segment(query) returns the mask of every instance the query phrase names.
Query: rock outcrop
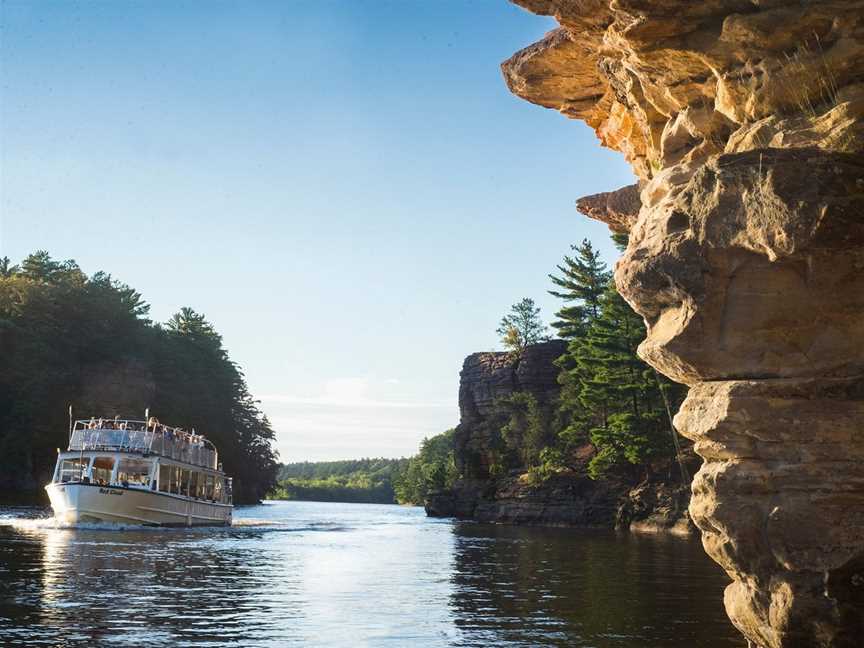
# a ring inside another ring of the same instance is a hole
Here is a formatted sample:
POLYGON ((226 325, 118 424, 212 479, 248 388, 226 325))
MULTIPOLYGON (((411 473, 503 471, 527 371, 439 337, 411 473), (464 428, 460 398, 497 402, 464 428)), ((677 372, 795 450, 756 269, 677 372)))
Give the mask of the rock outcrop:
MULTIPOLYGON (((558 369, 553 362, 566 350, 566 341, 556 340, 528 347, 521 357, 501 352, 474 353, 465 359, 461 373, 459 394, 460 420, 454 436, 454 456, 460 478, 451 489, 434 493, 426 501, 426 514, 436 517, 452 517, 487 522, 527 525, 621 528, 647 532, 667 532, 686 535, 693 530, 687 511, 690 490, 678 483, 655 479, 639 483, 636 475, 624 469, 599 480, 590 479, 584 470, 560 473, 541 480, 532 480, 524 465, 502 472, 495 469, 500 442, 496 428, 496 401, 518 392, 530 394, 541 405, 552 403, 559 392, 558 369)), ((586 464, 594 449, 587 444, 582 451, 586 464)))
MULTIPOLYGON (((615 269, 619 291, 645 319, 649 330, 639 355, 663 373, 692 387, 675 421, 705 461, 694 481, 690 510, 708 552, 733 578, 724 598, 729 617, 754 646, 769 648, 862 646, 864 632, 864 240, 864 0, 706 0, 516 0, 532 12, 554 16, 562 26, 502 64, 505 80, 516 95, 590 124, 604 145, 624 153, 639 181, 641 206, 636 219, 606 219, 615 229, 630 228, 629 247, 615 269)), ((589 211, 604 220, 601 200, 589 211)))
POLYGON ((607 192, 591 195, 578 199, 576 203, 577 210, 591 218, 606 223, 612 232, 619 233, 627 233, 634 225, 641 207, 641 203, 637 184, 633 184, 612 192, 607 192))
POLYGON ((454 439, 456 466, 458 473, 470 479, 489 479, 493 445, 490 435, 493 431, 485 424, 493 415, 496 401, 517 392, 525 392, 532 395, 541 403, 548 403, 558 394, 559 388, 557 380, 558 370, 552 363, 566 351, 566 342, 559 340, 529 346, 519 358, 508 352, 484 352, 471 354, 465 359, 460 376, 459 400, 460 422, 456 429, 454 439))
MULTIPOLYGON (((616 480, 595 481, 586 477, 567 474, 557 475, 535 484, 526 480, 524 474, 515 473, 493 478, 464 478, 458 481, 452 489, 433 493, 426 503, 426 513, 432 517, 453 517, 481 522, 536 526, 560 526, 614 528, 619 520, 618 511, 623 507, 628 489, 623 482, 616 480)), ((686 504, 677 511, 679 520, 684 516, 681 529, 687 529, 686 504)), ((629 506, 620 521, 625 528, 631 523, 629 506)))

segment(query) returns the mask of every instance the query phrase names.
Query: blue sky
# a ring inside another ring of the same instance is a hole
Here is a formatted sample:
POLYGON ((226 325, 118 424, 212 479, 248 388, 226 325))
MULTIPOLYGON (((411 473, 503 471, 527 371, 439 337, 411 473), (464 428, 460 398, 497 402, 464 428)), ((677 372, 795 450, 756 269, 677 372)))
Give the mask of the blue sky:
POLYGON ((620 156, 602 148, 588 127, 510 96, 497 66, 510 54, 538 39, 555 24, 502 1, 375 2, 20 2, 4 0, 0 7, 0 254, 16 259, 43 248, 59 259, 74 258, 88 274, 103 269, 142 292, 160 321, 186 304, 205 314, 216 326, 275 426, 283 461, 412 455, 421 439, 458 423, 458 372, 467 353, 498 348, 495 327, 509 305, 528 295, 538 301, 547 321, 557 307, 546 277, 572 243, 590 237, 612 263, 615 255, 605 227, 578 215, 575 198, 632 183, 632 175, 620 156))

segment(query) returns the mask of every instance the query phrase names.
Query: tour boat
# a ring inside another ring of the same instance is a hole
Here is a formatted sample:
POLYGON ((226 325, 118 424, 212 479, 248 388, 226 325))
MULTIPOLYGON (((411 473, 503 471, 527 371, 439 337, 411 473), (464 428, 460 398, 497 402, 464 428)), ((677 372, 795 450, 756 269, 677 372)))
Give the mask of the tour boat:
POLYGON ((230 525, 232 518, 232 480, 223 473, 215 446, 202 435, 163 425, 153 418, 145 421, 115 419, 76 420, 70 426, 70 438, 67 451, 59 451, 52 482, 45 487, 56 517, 62 524, 76 524, 80 522, 101 522, 158 526, 183 526, 230 525))

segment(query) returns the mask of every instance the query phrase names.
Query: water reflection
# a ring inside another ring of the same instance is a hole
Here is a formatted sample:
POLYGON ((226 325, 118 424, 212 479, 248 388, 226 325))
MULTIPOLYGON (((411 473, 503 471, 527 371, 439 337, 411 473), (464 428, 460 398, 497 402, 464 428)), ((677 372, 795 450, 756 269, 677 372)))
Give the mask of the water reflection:
POLYGON ((298 583, 289 576, 298 572, 290 554, 275 556, 269 551, 249 551, 249 543, 260 543, 262 533, 244 533, 235 538, 230 531, 213 536, 183 532, 40 529, 14 530, 18 537, 8 538, 9 528, 0 530, 0 544, 18 544, 21 549, 9 563, 18 567, 4 578, 6 587, 17 591, 9 608, 2 611, 4 636, 31 643, 47 642, 51 645, 102 645, 109 642, 122 645, 208 643, 219 646, 253 636, 286 642, 299 642, 306 637, 292 630, 302 627, 303 597, 298 583))
POLYGON ((447 646, 695 646, 713 648, 740 645, 721 609, 721 592, 726 580, 695 543, 666 539, 462 524, 424 518, 421 510, 379 506, 287 503, 238 511, 238 526, 229 529, 153 530, 58 529, 47 523, 22 520, 18 512, 0 526, 0 645, 93 646, 111 644, 121 646, 447 646))
POLYGON ((554 529, 537 530, 511 527, 462 524, 456 526, 453 608, 457 625, 476 641, 492 644, 533 645, 709 647, 740 646, 742 641, 728 623, 722 608, 722 590, 726 583, 718 568, 708 563, 698 543, 667 537, 643 537, 600 532, 554 529))

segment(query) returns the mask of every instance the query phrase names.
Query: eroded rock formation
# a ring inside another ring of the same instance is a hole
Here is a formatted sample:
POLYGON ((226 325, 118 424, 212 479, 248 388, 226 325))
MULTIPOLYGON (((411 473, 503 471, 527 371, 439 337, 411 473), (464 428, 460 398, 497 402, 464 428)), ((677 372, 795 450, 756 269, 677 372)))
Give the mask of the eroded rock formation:
POLYGON ((561 26, 502 65, 509 88, 522 98, 589 123, 603 144, 624 153, 639 181, 641 207, 635 219, 611 219, 601 198, 581 210, 630 232, 629 247, 615 269, 618 289, 647 322, 648 334, 639 354, 663 373, 692 387, 675 423, 705 461, 694 481, 690 512, 703 534, 704 547, 733 580, 724 597, 729 617, 755 647, 767 648, 864 646, 864 179, 864 3, 860 0, 705 0, 517 0, 532 12, 556 17, 561 26))
POLYGON ((600 193, 583 197, 577 200, 576 206, 579 211, 589 217, 607 224, 612 231, 618 233, 627 233, 634 225, 641 207, 638 185, 633 183, 616 191, 600 193))

